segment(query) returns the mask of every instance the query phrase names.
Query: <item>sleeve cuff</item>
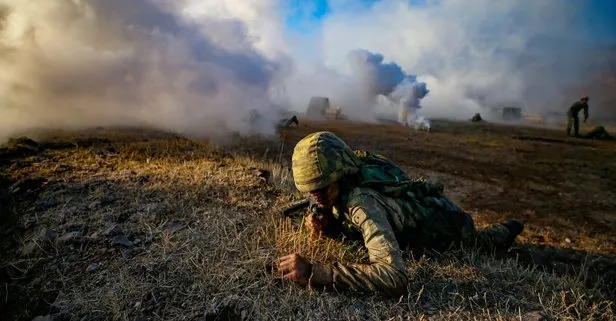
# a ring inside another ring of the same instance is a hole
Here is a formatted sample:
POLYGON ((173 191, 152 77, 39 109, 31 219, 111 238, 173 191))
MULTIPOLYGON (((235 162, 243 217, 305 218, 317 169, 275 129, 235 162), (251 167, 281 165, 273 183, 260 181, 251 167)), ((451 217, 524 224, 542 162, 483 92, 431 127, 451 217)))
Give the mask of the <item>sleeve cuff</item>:
POLYGON ((309 281, 310 286, 317 288, 328 288, 326 289, 332 288, 333 282, 333 272, 331 267, 326 267, 318 263, 312 263, 312 267, 311 274, 309 281))

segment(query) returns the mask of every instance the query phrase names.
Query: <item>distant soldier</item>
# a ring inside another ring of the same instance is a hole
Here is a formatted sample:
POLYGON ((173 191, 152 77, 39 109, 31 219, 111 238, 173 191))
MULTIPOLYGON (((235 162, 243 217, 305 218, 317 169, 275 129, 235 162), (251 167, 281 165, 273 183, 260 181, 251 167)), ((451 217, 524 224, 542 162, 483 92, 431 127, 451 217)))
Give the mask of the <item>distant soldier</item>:
POLYGON ((295 124, 296 127, 299 126, 299 122, 298 121, 297 116, 293 115, 291 118, 285 119, 280 120, 277 127, 280 128, 287 128, 291 127, 292 124, 295 124))
POLYGON ((472 117, 471 121, 474 122, 482 122, 483 120, 480 114, 481 113, 477 113, 472 117))
POLYGON ((584 118, 583 122, 586 122, 589 116, 589 108, 588 104, 589 98, 588 96, 584 96, 578 101, 573 104, 569 109, 567 113, 568 124, 567 127, 567 135, 571 137, 571 128, 573 125, 574 131, 574 135, 572 136, 579 137, 579 113, 583 108, 584 112, 584 118))

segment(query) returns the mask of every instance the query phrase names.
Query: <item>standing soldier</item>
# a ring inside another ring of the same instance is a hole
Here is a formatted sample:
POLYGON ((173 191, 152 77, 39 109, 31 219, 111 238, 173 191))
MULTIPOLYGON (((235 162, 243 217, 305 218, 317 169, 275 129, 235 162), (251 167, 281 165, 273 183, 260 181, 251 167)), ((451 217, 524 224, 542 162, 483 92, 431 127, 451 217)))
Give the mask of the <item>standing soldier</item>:
POLYGON ((589 116, 589 108, 588 104, 589 98, 588 96, 584 96, 578 101, 573 104, 569 109, 567 113, 568 124, 567 125, 567 135, 571 137, 571 128, 573 125, 574 131, 574 135, 572 136, 579 137, 579 113, 583 108, 584 114, 584 118, 583 122, 586 122, 589 116))
POLYGON ((284 279, 319 288, 343 290, 348 289, 366 292, 378 292, 393 296, 403 295, 406 291, 408 282, 406 268, 401 251, 407 249, 421 251, 425 249, 446 250, 453 245, 475 246, 486 251, 507 250, 523 229, 523 224, 515 219, 478 231, 469 215, 443 195, 443 187, 440 183, 409 179, 401 169, 382 156, 363 151, 353 151, 339 138, 331 132, 317 132, 308 135, 296 144, 292 158, 292 168, 296 187, 302 192, 309 192, 316 206, 323 215, 307 216, 306 228, 318 234, 333 235, 339 233, 356 234, 362 238, 370 259, 370 264, 346 264, 336 263, 327 265, 311 262, 294 252, 279 259, 279 267, 284 279))

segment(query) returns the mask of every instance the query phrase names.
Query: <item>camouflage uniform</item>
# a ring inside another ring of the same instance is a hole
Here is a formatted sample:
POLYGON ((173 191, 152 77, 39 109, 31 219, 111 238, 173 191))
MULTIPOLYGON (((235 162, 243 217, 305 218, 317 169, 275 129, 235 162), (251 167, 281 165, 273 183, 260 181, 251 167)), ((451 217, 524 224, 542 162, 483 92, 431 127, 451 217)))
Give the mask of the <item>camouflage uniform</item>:
POLYGON ((573 126, 574 132, 574 136, 579 136, 579 112, 583 109, 584 116, 584 120, 587 120, 589 116, 589 107, 587 103, 581 100, 574 103, 569 109, 567 113, 568 124, 567 125, 567 135, 570 136, 571 134, 571 129, 573 126))
POLYGON ((454 243, 476 246, 488 250, 508 247, 515 237, 505 225, 498 224, 482 231, 476 231, 472 218, 442 194, 443 188, 441 184, 425 182, 419 189, 404 192, 396 197, 379 192, 372 188, 361 186, 362 160, 341 139, 329 132, 317 132, 307 136, 296 145, 293 155, 293 172, 297 188, 303 192, 318 190, 340 180, 340 193, 337 204, 332 210, 334 218, 345 223, 347 227, 360 233, 369 254, 370 264, 345 264, 337 263, 326 265, 312 263, 310 285, 319 287, 365 291, 379 291, 392 296, 398 296, 406 292, 407 280, 406 268, 401 251, 407 248, 414 249, 426 248, 444 250, 454 243))

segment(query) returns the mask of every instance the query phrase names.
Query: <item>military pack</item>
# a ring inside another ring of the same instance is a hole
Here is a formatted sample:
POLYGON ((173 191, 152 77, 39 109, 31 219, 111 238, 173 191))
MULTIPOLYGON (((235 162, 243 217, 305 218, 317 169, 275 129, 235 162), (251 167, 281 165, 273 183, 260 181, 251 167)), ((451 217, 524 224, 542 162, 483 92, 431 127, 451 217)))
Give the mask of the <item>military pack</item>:
POLYGON ((430 182, 422 178, 412 179, 402 169, 382 155, 362 150, 355 150, 355 154, 359 157, 363 164, 360 170, 359 186, 371 188, 390 197, 400 197, 408 194, 408 192, 413 192, 415 196, 436 197, 442 197, 444 188, 439 182, 430 182))

